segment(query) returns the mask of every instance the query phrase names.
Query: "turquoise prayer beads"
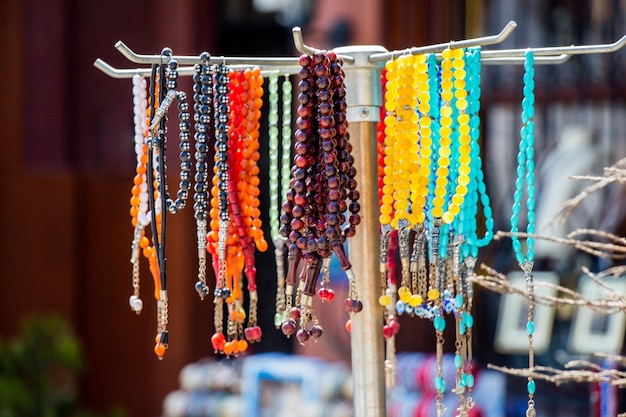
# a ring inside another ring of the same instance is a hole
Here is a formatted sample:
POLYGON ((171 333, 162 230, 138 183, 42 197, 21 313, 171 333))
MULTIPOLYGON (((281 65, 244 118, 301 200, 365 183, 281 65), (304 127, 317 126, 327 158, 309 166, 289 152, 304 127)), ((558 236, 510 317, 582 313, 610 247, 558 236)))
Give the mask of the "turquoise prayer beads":
MULTIPOLYGON (((517 174, 511 220, 511 236, 513 249, 517 261, 525 274, 526 288, 529 304, 527 330, 529 346, 529 368, 531 372, 534 367, 533 339, 535 328, 533 319, 534 307, 534 287, 532 271, 535 256, 534 252, 535 212, 534 139, 535 128, 534 123, 535 108, 534 81, 534 57, 532 51, 528 50, 525 54, 522 109, 521 115, 522 127, 520 131, 520 141, 517 159, 517 174), (524 181, 526 185, 527 233, 525 256, 522 250, 522 246, 518 236, 519 230, 519 217, 522 206, 522 196, 524 189, 524 181)), ((533 377, 529 375, 527 384, 528 400, 527 417, 534 417, 536 413, 534 401, 534 395, 537 388, 533 377)))
POLYGON ((535 231, 535 201, 534 148, 534 104, 535 100, 534 89, 534 58, 531 51, 526 51, 524 82, 521 119, 523 124, 520 133, 520 141, 517 159, 517 176, 510 223, 512 244, 517 262, 521 265, 528 262, 534 262, 534 239, 532 235, 535 231), (527 231, 529 235, 526 241, 527 251, 525 256, 523 253, 521 243, 518 236, 519 230, 519 217, 524 186, 526 182, 527 203, 527 231))

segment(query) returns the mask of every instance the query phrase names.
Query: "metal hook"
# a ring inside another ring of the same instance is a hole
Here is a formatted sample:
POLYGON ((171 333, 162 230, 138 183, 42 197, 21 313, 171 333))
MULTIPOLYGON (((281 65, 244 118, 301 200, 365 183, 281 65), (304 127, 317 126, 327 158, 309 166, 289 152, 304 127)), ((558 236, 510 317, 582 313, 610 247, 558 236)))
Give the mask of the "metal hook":
MULTIPOLYGON (((311 47, 304 44, 302 32, 301 27, 295 26, 292 30, 293 39, 296 50, 303 54, 309 55, 313 55, 317 52, 322 51, 311 47)), ((337 55, 342 58, 344 62, 349 63, 354 63, 354 58, 350 56, 342 55, 337 55)))
MULTIPOLYGON (((290 67, 288 70, 296 72, 298 64, 298 58, 294 57, 258 58, 260 57, 239 57, 211 56, 209 59, 209 64, 219 64, 224 62, 228 65, 246 65, 250 67, 256 66, 263 67, 290 67)), ((115 48, 133 63, 144 64, 148 64, 159 63, 164 57, 161 55, 145 55, 137 54, 121 41, 119 41, 115 44, 115 48)), ((200 62, 199 56, 180 56, 176 55, 171 57, 177 60, 180 65, 193 65, 200 62)))
MULTIPOLYGON (((93 65, 100 70, 109 76, 118 79, 131 78, 135 75, 140 75, 151 76, 151 68, 123 69, 119 69, 114 67, 99 58, 94 61, 93 65)), ((194 75, 194 67, 180 67, 178 71, 180 75, 194 75)))
MULTIPOLYGON (((93 65, 107 75, 113 78, 120 79, 131 78, 135 75, 151 76, 151 68, 123 69, 119 69, 112 66, 99 58, 94 61, 93 65)), ((293 73, 296 73, 299 68, 295 66, 293 70, 286 70, 285 68, 275 69, 261 69, 261 75, 266 77, 274 71, 287 76, 293 73)), ((190 76, 195 73, 194 67, 179 67, 178 69, 179 75, 190 76)), ((253 66, 248 65, 233 65, 229 67, 235 71, 244 70, 253 66)))
MULTIPOLYGON (((525 57, 507 57, 489 58, 485 58, 481 57, 481 65, 523 65, 525 61, 525 57)), ((556 56, 543 56, 535 58, 535 65, 556 65, 561 64, 567 61, 571 58, 572 55, 563 54, 556 56)))
MULTIPOLYGON (((410 53, 414 55, 436 52, 440 52, 449 47, 450 49, 457 48, 455 49, 477 46, 491 45, 500 43, 506 39, 514 31, 517 26, 516 22, 510 20, 499 34, 483 37, 459 41, 455 41, 420 47, 414 47, 409 49, 410 53)), ((378 62, 385 61, 393 57, 394 51, 382 53, 373 54, 369 57, 369 61, 373 63, 378 62)))
MULTIPOLYGON (((531 48, 534 56, 543 56, 565 54, 571 55, 582 54, 609 53, 619 50, 626 45, 626 34, 620 38, 620 39, 613 43, 607 44, 585 45, 558 47, 531 48)), ((491 58, 510 57, 523 57, 528 48, 524 49, 515 49, 491 51, 483 51, 482 56, 491 58)))

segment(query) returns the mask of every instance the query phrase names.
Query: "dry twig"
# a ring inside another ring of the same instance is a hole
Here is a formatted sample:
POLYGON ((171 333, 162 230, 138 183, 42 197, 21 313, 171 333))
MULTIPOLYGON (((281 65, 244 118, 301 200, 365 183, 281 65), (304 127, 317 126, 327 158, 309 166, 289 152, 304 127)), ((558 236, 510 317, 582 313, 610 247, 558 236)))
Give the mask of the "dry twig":
POLYGON ((570 216, 574 209, 580 205, 588 196, 595 192, 600 190, 613 183, 622 183, 626 182, 626 158, 619 161, 611 167, 605 168, 603 177, 593 176, 576 176, 571 178, 594 181, 596 182, 582 190, 579 194, 563 203, 559 209, 558 213, 550 223, 555 222, 562 223, 570 216))
MULTIPOLYGON (((488 368, 510 375, 524 377, 531 377, 535 379, 548 381, 557 385, 572 382, 605 382, 620 388, 626 386, 626 371, 604 368, 596 363, 588 360, 574 360, 565 364, 563 369, 557 369, 553 367, 541 366, 536 366, 532 368, 513 368, 498 366, 492 364, 488 364, 488 368)), ((600 358, 607 358, 616 363, 622 364, 626 363, 626 358, 618 355, 609 355, 602 353, 595 353, 593 356, 600 358)))

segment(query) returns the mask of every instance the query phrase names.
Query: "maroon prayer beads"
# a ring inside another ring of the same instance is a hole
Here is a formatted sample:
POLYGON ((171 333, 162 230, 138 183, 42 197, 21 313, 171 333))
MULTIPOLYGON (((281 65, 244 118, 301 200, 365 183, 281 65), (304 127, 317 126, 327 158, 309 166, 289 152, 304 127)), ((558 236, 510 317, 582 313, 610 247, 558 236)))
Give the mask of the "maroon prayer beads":
MULTIPOLYGON (((323 262, 334 253, 350 279, 350 293, 346 303, 349 313, 361 312, 362 305, 356 294, 353 273, 343 245, 346 238, 354 236, 360 220, 356 174, 346 115, 346 93, 341 59, 333 52, 319 51, 312 56, 304 55, 299 58, 300 65, 298 89, 297 129, 294 135, 294 164, 291 171, 290 189, 286 194, 281 221, 280 234, 289 240, 288 269, 286 280, 287 303, 290 307, 294 294, 296 307, 292 307, 281 328, 287 336, 294 334, 302 345, 311 337, 318 338, 324 333, 316 320, 312 304, 323 262)), ((321 300, 330 302, 334 295, 325 278, 319 293, 321 300)))

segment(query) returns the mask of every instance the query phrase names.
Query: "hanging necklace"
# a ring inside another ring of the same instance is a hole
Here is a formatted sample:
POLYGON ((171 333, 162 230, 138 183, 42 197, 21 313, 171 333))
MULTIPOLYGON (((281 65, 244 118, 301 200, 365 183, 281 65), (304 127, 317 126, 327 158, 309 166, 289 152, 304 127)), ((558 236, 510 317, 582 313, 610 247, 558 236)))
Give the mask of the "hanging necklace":
POLYGON ((194 287, 202 300, 209 294, 209 288, 206 282, 207 225, 208 216, 207 209, 208 194, 207 189, 207 181, 208 177, 207 170, 207 157, 208 147, 207 142, 210 136, 210 129, 213 93, 212 67, 208 64, 210 56, 204 51, 200 56, 201 63, 194 66, 195 73, 193 77, 194 84, 193 89, 194 93, 195 149, 196 169, 194 191, 194 215, 196 223, 199 265, 198 266, 198 280, 194 287))
POLYGON ((215 332, 211 338, 212 346, 216 352, 224 352, 224 348, 227 342, 226 337, 223 332, 223 313, 225 299, 231 296, 231 291, 226 285, 226 262, 229 212, 228 211, 228 134, 229 130, 228 87, 228 67, 222 64, 218 66, 214 76, 214 103, 215 113, 214 117, 215 127, 215 162, 211 206, 211 231, 208 238, 208 247, 213 256, 213 265, 216 277, 216 286, 214 292, 214 322, 215 332))
POLYGON ((478 249, 489 243, 493 236, 493 225, 489 197, 486 192, 479 143, 480 121, 479 117, 480 101, 480 48, 472 48, 466 52, 467 86, 469 125, 469 142, 471 146, 471 158, 470 181, 468 185, 468 192, 455 225, 458 234, 463 237, 462 242, 454 248, 454 272, 456 291, 454 299, 456 326, 455 356, 454 361, 457 371, 456 386, 455 390, 460 396, 459 415, 465 415, 473 406, 472 394, 474 382, 472 371, 472 338, 473 318, 472 314, 473 294, 473 287, 467 278, 474 274, 473 270, 478 253, 478 249), (478 238, 476 233, 477 225, 477 211, 479 200, 482 205, 485 219, 485 234, 482 238, 478 238))
POLYGON ((143 77, 136 75, 132 78, 133 86, 134 139, 134 145, 137 162, 136 174, 131 192, 131 212, 132 224, 134 228, 133 239, 131 246, 132 279, 133 293, 128 300, 132 310, 140 314, 143 308, 143 302, 140 297, 140 282, 139 261, 142 241, 145 226, 149 224, 148 207, 148 188, 146 182, 147 156, 147 147, 145 143, 145 129, 147 121, 147 82, 143 77))
POLYGON ((291 123, 291 113, 292 87, 288 74, 284 78, 281 89, 282 95, 282 125, 279 133, 279 104, 279 75, 277 71, 269 75, 268 80, 269 104, 268 120, 269 124, 269 179, 270 201, 269 215, 270 221, 270 233, 274 245, 277 275, 276 310, 274 317, 274 325, 278 330, 286 318, 285 273, 284 266, 284 256, 285 240, 280 233, 280 227, 279 212, 282 193, 289 189, 290 169, 291 123), (279 150, 279 134, 281 137, 279 150), (281 164, 279 171, 279 160, 281 164))
MULTIPOLYGON (((149 204, 152 214, 151 224, 157 267, 153 272, 158 272, 158 281, 155 276, 155 298, 157 302, 157 325, 154 351, 158 358, 162 360, 168 345, 168 333, 167 329, 168 313, 165 267, 165 228, 166 214, 164 198, 165 192, 165 184, 161 180, 164 176, 164 163, 163 158, 165 133, 165 114, 172 100, 171 93, 167 101, 165 97, 166 83, 166 71, 163 65, 153 67, 154 86, 151 90, 151 97, 155 98, 153 102, 149 129, 148 148, 148 188, 149 204)), ((164 48, 163 52, 168 52, 164 48)))
POLYGON ((262 252, 268 249, 261 227, 259 204, 259 169, 257 163, 259 156, 259 122, 263 91, 263 80, 259 67, 239 73, 231 73, 231 92, 230 139, 229 150, 232 158, 229 169, 228 194, 231 222, 237 242, 239 252, 236 256, 243 259, 243 268, 237 266, 232 273, 235 284, 243 269, 246 277, 249 302, 248 322, 246 328, 242 332, 245 315, 241 290, 233 292, 234 303, 228 303, 232 310, 229 315, 229 328, 237 328, 231 337, 237 342, 238 352, 246 351, 247 342, 258 342, 261 338, 261 329, 257 325, 257 303, 256 270, 254 262, 254 248, 262 252), (240 86, 235 86, 233 82, 236 78, 240 86), (240 114, 235 113, 237 107, 240 107, 240 114))
POLYGON ((259 204, 259 168, 257 164, 259 157, 259 122, 263 91, 263 79, 259 68, 237 72, 229 70, 225 65, 220 65, 215 73, 216 137, 216 150, 210 215, 211 219, 211 231, 208 236, 208 249, 213 255, 213 265, 217 279, 215 294, 215 333, 212 338, 214 350, 228 355, 237 355, 246 351, 249 344, 261 340, 261 330, 257 323, 257 303, 256 270, 254 260, 254 250, 265 251, 267 246, 261 227, 259 204), (246 278, 249 303, 248 314, 244 311, 243 272, 246 278), (226 319, 227 326, 225 335, 223 329, 225 307, 228 313, 226 319))
MULTIPOLYGON (((535 189, 534 166, 534 81, 534 57, 532 51, 528 50, 525 55, 524 70, 525 68, 521 119, 522 123, 518 156, 517 174, 511 220, 512 245, 517 261, 524 272, 528 296, 529 306, 527 325, 527 330, 529 345, 529 368, 532 372, 534 365, 533 337, 535 328, 533 319, 534 307, 534 285, 532 272, 534 260, 534 237, 532 236, 535 232, 535 189), (523 254, 521 243, 517 234, 519 230, 519 219, 524 183, 526 183, 527 233, 529 235, 526 241, 526 255, 523 254)), ((533 377, 529 375, 527 386, 529 400, 528 401, 527 417, 534 417, 536 413, 534 406, 534 396, 536 389, 536 384, 533 377)))
MULTIPOLYGON (((396 316, 395 307, 396 286, 395 269, 395 251, 397 247, 397 231, 389 229, 389 225, 381 225, 380 263, 381 279, 381 295, 378 302, 384 309, 384 316, 383 335, 385 339, 385 360, 384 365, 386 385, 389 389, 393 386, 395 378, 395 336, 399 329, 399 323, 396 316)), ((385 118, 387 114, 384 104, 380 109, 380 117, 377 127, 378 177, 379 208, 382 216, 383 206, 389 206, 392 202, 389 187, 384 192, 385 182, 385 144, 386 140, 385 127, 385 118), (386 201, 383 203, 383 196, 386 201)), ((383 69, 381 76, 382 97, 387 96, 387 77, 388 69, 383 69)), ((389 217, 389 222, 393 213, 389 214, 382 219, 389 217)))
POLYGON ((304 344, 310 337, 319 338, 323 331, 316 318, 312 303, 323 261, 335 253, 349 280, 349 294, 343 305, 350 314, 361 312, 363 306, 356 293, 355 278, 343 246, 345 239, 353 236, 360 221, 358 200, 359 196, 356 186, 354 160, 347 130, 344 78, 341 62, 334 52, 319 52, 311 56, 304 55, 300 57, 298 112, 294 163, 289 190, 286 194, 287 201, 283 205, 281 235, 289 239, 288 268, 286 279, 286 305, 290 307, 289 316, 281 326, 283 333, 289 336, 295 333, 299 343, 304 344), (304 262, 303 274, 297 279, 298 263, 304 262), (295 307, 291 307, 293 293, 296 283, 295 307))

